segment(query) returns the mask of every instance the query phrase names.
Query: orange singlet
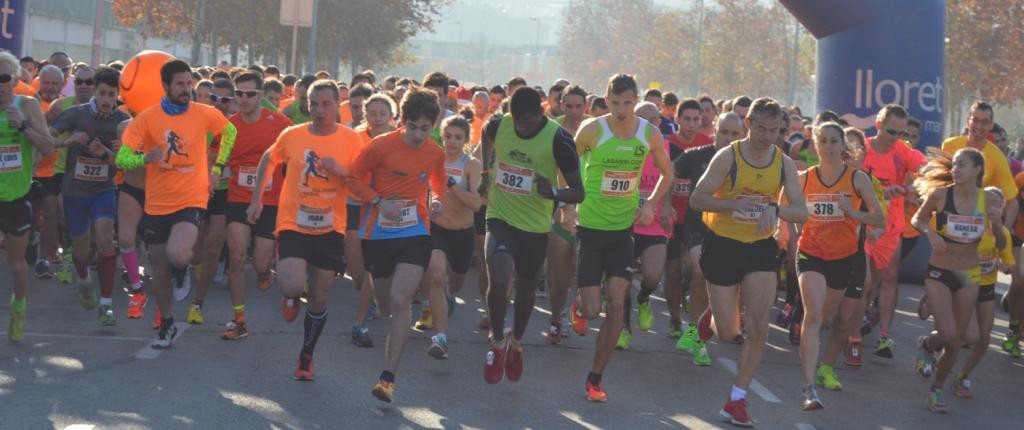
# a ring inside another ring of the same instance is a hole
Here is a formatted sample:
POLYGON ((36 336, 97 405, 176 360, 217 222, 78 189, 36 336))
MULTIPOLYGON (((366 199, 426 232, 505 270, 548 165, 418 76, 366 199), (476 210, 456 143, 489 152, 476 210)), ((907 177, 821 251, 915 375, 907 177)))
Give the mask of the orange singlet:
POLYGON ((855 190, 853 182, 855 169, 844 166, 844 171, 832 185, 825 185, 819 175, 818 167, 814 166, 807 171, 804 188, 809 216, 798 241, 798 248, 801 252, 827 261, 838 260, 855 254, 858 250, 858 222, 847 216, 840 207, 839 202, 842 196, 849 198, 853 208, 860 208, 862 199, 855 190))

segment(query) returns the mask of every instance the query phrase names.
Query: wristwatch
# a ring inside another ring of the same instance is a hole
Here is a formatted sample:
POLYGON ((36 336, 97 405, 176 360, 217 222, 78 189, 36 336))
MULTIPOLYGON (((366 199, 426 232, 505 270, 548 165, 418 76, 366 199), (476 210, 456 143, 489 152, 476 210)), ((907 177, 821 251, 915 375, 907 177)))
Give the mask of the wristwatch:
POLYGON ((371 204, 375 206, 379 205, 382 200, 383 199, 379 196, 376 196, 371 202, 371 204))

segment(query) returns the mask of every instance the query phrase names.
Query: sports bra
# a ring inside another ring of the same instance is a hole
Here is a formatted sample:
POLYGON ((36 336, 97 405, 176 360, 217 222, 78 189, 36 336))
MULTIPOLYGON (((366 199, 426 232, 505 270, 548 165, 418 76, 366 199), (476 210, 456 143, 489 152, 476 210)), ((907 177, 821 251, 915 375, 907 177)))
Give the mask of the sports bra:
POLYGON ((946 188, 947 192, 946 201, 942 210, 936 217, 936 232, 948 242, 961 243, 976 243, 980 241, 984 232, 988 220, 985 208, 985 190, 978 190, 978 199, 973 212, 968 214, 961 214, 957 212, 955 201, 955 189, 951 186, 946 188))

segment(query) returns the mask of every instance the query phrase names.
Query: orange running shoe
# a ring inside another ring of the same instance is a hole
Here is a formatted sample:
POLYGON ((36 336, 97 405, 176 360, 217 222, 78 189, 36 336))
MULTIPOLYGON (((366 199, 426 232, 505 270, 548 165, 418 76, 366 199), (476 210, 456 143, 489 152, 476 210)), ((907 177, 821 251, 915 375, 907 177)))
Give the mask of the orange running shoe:
POLYGON ((586 384, 586 395, 588 400, 594 402, 603 402, 607 401, 607 394, 599 384, 592 384, 589 380, 586 384))
POLYGON ((580 336, 585 336, 588 328, 588 323, 586 319, 582 318, 579 312, 577 300, 573 300, 569 312, 570 322, 575 333, 580 336))
POLYGON ((257 287, 261 292, 265 292, 269 290, 272 284, 274 277, 274 271, 271 270, 267 275, 259 275, 257 281, 257 287))
POLYGON ((300 356, 297 362, 297 367, 293 377, 294 380, 299 381, 314 381, 314 368, 312 356, 305 356, 300 354, 300 356))
POLYGON ((129 303, 126 314, 127 318, 132 319, 141 319, 144 308, 148 302, 148 296, 143 290, 129 295, 129 303))
POLYGON ((286 322, 293 322, 298 316, 301 305, 299 299, 290 299, 282 296, 282 315, 286 322))
POLYGON ((155 330, 159 329, 161 325, 162 317, 160 310, 157 308, 154 321, 151 327, 151 329, 155 330))

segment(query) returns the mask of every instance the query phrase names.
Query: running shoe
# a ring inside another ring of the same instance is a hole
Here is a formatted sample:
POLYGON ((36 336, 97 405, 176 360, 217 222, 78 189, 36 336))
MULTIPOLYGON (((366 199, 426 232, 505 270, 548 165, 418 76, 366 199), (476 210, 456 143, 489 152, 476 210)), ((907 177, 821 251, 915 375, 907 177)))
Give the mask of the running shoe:
POLYGON ((446 336, 442 335, 433 335, 431 338, 431 345, 428 350, 428 355, 436 359, 441 360, 448 359, 448 349, 446 336))
POLYGON ((73 276, 72 271, 73 264, 72 255, 69 248, 67 251, 62 254, 59 262, 60 266, 59 270, 54 275, 58 282, 62 284, 70 284, 73 276))
POLYGON ((368 309, 366 320, 371 321, 376 319, 379 313, 379 308, 376 301, 372 301, 368 309))
POLYGON ((834 369, 831 365, 823 364, 818 366, 816 373, 816 384, 826 389, 836 391, 842 389, 842 385, 837 378, 834 369))
POLYGON ((564 329, 571 326, 569 319, 564 311, 561 316, 560 332, 561 338, 567 338, 570 334, 570 330, 564 329))
POLYGON ((98 319, 101 325, 106 326, 116 326, 116 320, 113 309, 111 305, 100 305, 98 311, 98 319))
POLYGON ((880 321, 880 310, 877 303, 877 298, 876 301, 871 303, 866 312, 866 321, 869 326, 873 327, 877 326, 880 321))
POLYGON ((301 306, 299 299, 293 299, 282 297, 282 315, 286 322, 293 322, 297 317, 299 313, 301 306))
POLYGON ((482 318, 478 326, 480 330, 485 331, 490 330, 490 322, 488 317, 485 313, 482 318))
POLYGON ((156 311, 154 320, 151 326, 151 329, 156 330, 160 328, 162 321, 162 316, 158 306, 156 311))
POLYGON ((505 356, 508 349, 509 340, 507 338, 499 344, 495 343, 493 339, 490 340, 490 346, 485 358, 484 376, 487 383, 492 384, 497 384, 504 378, 505 370, 505 356))
POLYGON ((97 307, 97 296, 92 284, 91 279, 87 278, 85 279, 79 279, 77 283, 79 302, 83 309, 91 310, 97 307))
POLYGON ((188 266, 183 269, 172 268, 172 275, 174 283, 173 294, 175 301, 182 301, 188 297, 192 288, 192 283, 193 270, 192 266, 188 266))
POLYGON ((969 379, 956 376, 954 382, 954 392, 956 396, 961 398, 968 399, 974 398, 971 389, 971 382, 969 379))
POLYGON ((794 308, 792 304, 786 303, 783 308, 779 312, 777 316, 775 321, 776 325, 782 328, 788 328, 791 322, 791 316, 794 308))
POLYGON ((930 311, 927 306, 926 300, 927 296, 923 294, 921 298, 920 298, 917 310, 917 316, 922 320, 927 320, 930 316, 930 311))
POLYGON ((383 379, 380 379, 371 392, 373 396, 380 400, 384 402, 391 403, 393 398, 394 392, 394 382, 389 382, 383 379))
POLYGON ((1004 351, 1008 352, 1012 357, 1017 358, 1021 357, 1021 352, 1019 344, 1020 342, 1020 334, 1014 331, 1010 331, 1007 336, 1006 340, 1002 343, 1002 347, 1004 351))
POLYGON ((607 401, 607 394, 603 389, 600 384, 593 384, 588 381, 585 386, 587 399, 592 402, 603 402, 607 401))
POLYGON ((711 359, 707 350, 706 343, 698 340, 695 344, 693 364, 700 366, 709 366, 711 363, 711 359))
POLYGON ((202 311, 202 305, 194 301, 189 305, 189 309, 186 321, 187 323, 195 325, 199 325, 204 323, 204 317, 202 311))
POLYGON ((19 342, 23 339, 25 323, 25 311, 15 312, 11 310, 11 313, 8 330, 8 334, 10 342, 19 342))
POLYGON ((696 325, 690 324, 676 343, 676 348, 679 350, 691 353, 691 355, 695 351, 698 339, 698 334, 696 325))
POLYGON ((249 333, 247 329, 247 324, 244 320, 240 322, 236 321, 231 321, 226 324, 226 329, 223 333, 221 338, 224 340, 240 340, 246 338, 249 333))
POLYGON ((754 422, 748 415, 746 411, 746 406, 745 399, 734 400, 726 403, 719 413, 725 420, 735 425, 745 427, 754 427, 754 422))
POLYGON ((424 306, 421 315, 420 319, 416 322, 414 326, 416 330, 424 331, 428 331, 433 329, 431 309, 427 306, 424 306))
POLYGON ((804 399, 803 406, 803 411, 811 411, 823 409, 823 405, 813 385, 805 385, 802 389, 804 399))
POLYGON ((684 334, 681 327, 682 323, 678 321, 670 321, 670 327, 667 332, 667 336, 674 339, 678 339, 684 334))
POLYGON ((44 260, 40 260, 35 263, 34 272, 35 276, 39 279, 53 279, 54 275, 52 271, 49 266, 48 262, 44 260))
POLYGON ((509 337, 508 340, 508 350, 505 359, 505 377, 511 382, 517 382, 522 376, 524 364, 523 361, 523 347, 521 343, 509 337))
POLYGON ((226 268, 225 264, 222 262, 218 264, 214 277, 212 281, 217 284, 225 285, 227 281, 226 272, 225 270, 226 268))
POLYGON ((862 357, 861 353, 862 349, 862 345, 860 341, 856 341, 848 342, 846 349, 845 360, 845 364, 850 367, 860 367, 862 364, 862 357))
POLYGON ((274 277, 275 272, 272 269, 268 274, 264 275, 257 275, 257 287, 261 292, 265 292, 269 290, 272 284, 274 277))
POLYGON ((788 341, 793 345, 800 345, 801 335, 801 329, 802 323, 792 322, 789 327, 788 341))
POLYGON ((935 413, 941 413, 943 414, 947 412, 947 405, 944 399, 944 394, 941 388, 931 386, 928 397, 928 409, 935 413))
POLYGON ((447 314, 450 319, 454 313, 455 309, 457 305, 457 301, 454 295, 446 294, 447 308, 447 314))
POLYGON ((653 321, 653 313, 651 300, 649 300, 645 303, 638 303, 637 308, 637 326, 640 330, 647 331, 651 330, 653 321))
POLYGON ((918 337, 916 342, 918 347, 918 351, 915 366, 915 372, 921 377, 925 379, 929 378, 935 370, 936 362, 934 355, 925 348, 925 343, 928 337, 926 334, 918 337))
POLYGON ((313 359, 311 355, 300 354, 299 358, 297 360, 296 369, 292 378, 297 381, 314 381, 314 366, 313 359))
POLYGON ((548 344, 553 345, 560 344, 563 336, 563 331, 561 323, 552 322, 549 327, 549 328, 545 334, 548 344))
POLYGON ((176 326, 172 324, 162 325, 160 327, 156 337, 151 343, 151 348, 160 350, 169 349, 172 345, 174 340, 178 334, 178 330, 176 326))
POLYGON ((893 357, 892 348, 894 344, 893 340, 887 336, 880 336, 877 342, 874 354, 881 357, 890 359, 893 357))
POLYGON ((130 294, 128 307, 126 313, 126 317, 130 319, 141 319, 144 308, 148 302, 148 295, 142 291, 135 292, 137 293, 130 294))
POLYGON ((585 336, 588 328, 588 321, 582 317, 579 311, 577 302, 574 298, 570 307, 569 319, 575 333, 580 336, 585 336))
POLYGON ((624 329, 620 333, 615 348, 619 350, 629 350, 630 346, 633 335, 628 331, 624 329))
POLYGON ((352 343, 358 347, 365 348, 372 348, 374 344, 372 339, 367 328, 360 326, 354 326, 351 335, 352 339, 352 343))

